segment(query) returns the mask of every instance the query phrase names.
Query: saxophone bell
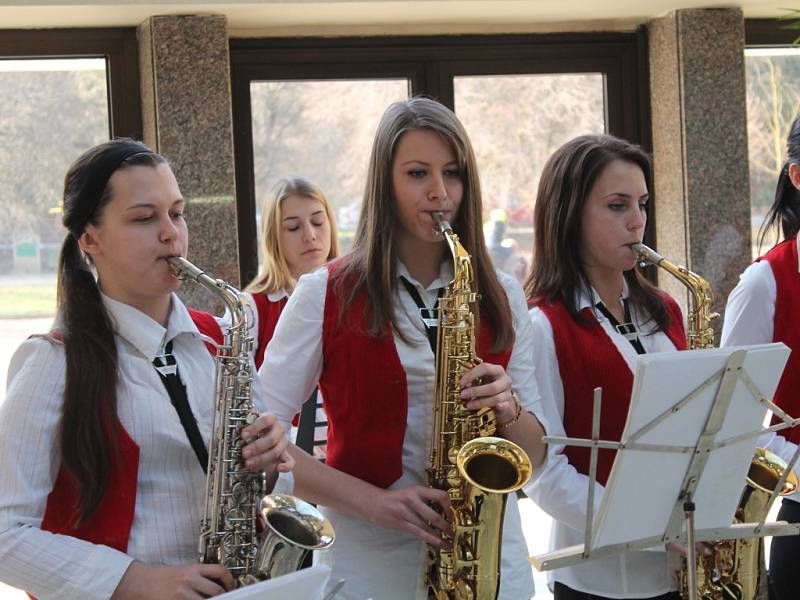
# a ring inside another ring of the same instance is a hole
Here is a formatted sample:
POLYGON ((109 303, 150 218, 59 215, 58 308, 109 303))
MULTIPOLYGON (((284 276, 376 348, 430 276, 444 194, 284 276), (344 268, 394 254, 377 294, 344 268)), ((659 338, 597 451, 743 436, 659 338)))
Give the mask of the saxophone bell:
POLYGON ((262 498, 259 510, 259 520, 263 528, 261 545, 256 558, 256 570, 266 578, 275 577, 298 570, 309 551, 326 549, 332 545, 334 540, 334 531, 332 525, 316 507, 298 498, 283 494, 274 493, 262 498))

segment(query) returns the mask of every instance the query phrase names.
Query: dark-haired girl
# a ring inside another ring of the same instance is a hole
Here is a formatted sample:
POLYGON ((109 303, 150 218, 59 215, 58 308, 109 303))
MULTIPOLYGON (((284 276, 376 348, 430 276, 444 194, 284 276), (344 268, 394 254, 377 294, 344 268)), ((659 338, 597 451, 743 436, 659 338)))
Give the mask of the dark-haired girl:
MULTIPOLYGON (((62 220, 67 230, 59 261, 58 312, 52 332, 31 338, 17 350, 10 363, 6 400, 0 408, 0 579, 41 599, 203 598, 217 595, 234 585, 230 574, 221 565, 197 564, 198 531, 205 500, 206 479, 201 457, 209 442, 213 409, 214 361, 200 333, 221 340, 221 331, 211 314, 189 312, 174 293, 180 285, 165 259, 187 253, 188 233, 184 215, 185 202, 167 161, 140 142, 120 138, 88 150, 70 168, 65 179, 62 220), (200 441, 189 442, 191 424, 185 430, 172 403, 182 395, 200 441), (161 377, 168 375, 174 358, 182 392, 169 393, 161 377)), ((261 415, 244 434, 256 439, 244 449, 248 467, 270 473, 291 468, 284 431, 272 415, 261 415)))
MULTIPOLYGON (((800 417, 800 316, 797 311, 800 297, 800 267, 798 263, 798 231, 800 227, 800 124, 799 116, 792 124, 787 142, 788 157, 779 176, 774 202, 762 228, 760 238, 762 242, 771 230, 780 230, 783 240, 743 272, 737 285, 729 296, 726 307, 721 342, 723 346, 733 346, 783 341, 792 351, 774 397, 774 402, 791 416, 800 417)), ((770 596, 780 600, 796 599, 800 590, 796 570, 800 554, 800 536, 779 536, 772 539, 770 557, 770 596)), ((770 446, 771 450, 788 458, 800 440, 800 427, 779 431, 770 446)), ((796 495, 783 500, 778 519, 795 523, 800 522, 800 497, 796 495)))
MULTIPOLYGON (((638 354, 686 349, 686 338, 680 310, 674 300, 648 283, 636 268, 637 259, 630 245, 641 242, 646 228, 650 173, 650 159, 640 148, 618 138, 604 135, 584 135, 567 142, 550 157, 541 176, 534 211, 535 235, 532 270, 525 288, 533 308, 529 312, 535 329, 533 358, 547 419, 555 435, 591 438, 593 388, 603 387, 603 407, 600 426, 601 439, 619 440, 627 417, 634 369, 638 354)), ((556 600, 581 600, 609 598, 677 598, 675 575, 668 567, 667 552, 661 551, 637 551, 602 557, 580 565, 559 569, 548 574, 556 600)), ((584 542, 588 486, 589 448, 551 447, 544 473, 526 489, 535 502, 554 518, 551 540, 551 549, 576 545, 584 542)), ((612 451, 599 451, 595 501, 598 505, 615 456, 612 451)))
MULTIPOLYGON (((531 329, 521 288, 513 279, 493 270, 482 234, 481 198, 474 153, 463 126, 449 109, 430 99, 416 98, 391 105, 382 116, 373 144, 364 201, 352 252, 301 278, 282 315, 261 370, 269 405, 285 424, 294 415, 319 381, 329 422, 326 465, 298 452, 295 472, 296 494, 322 505, 337 531, 337 544, 318 558, 333 567, 331 581, 348 580, 339 595, 345 600, 425 600, 426 543, 441 547, 451 528, 444 517, 450 501, 446 491, 427 487, 428 446, 432 436, 436 359, 423 315, 435 306, 440 290, 453 280, 452 258, 445 241, 436 228, 432 212, 443 212, 472 258, 476 289, 480 294, 477 349, 484 362, 464 373, 462 397, 468 410, 494 406, 500 435, 520 444, 537 467, 544 457, 543 428, 536 416, 540 405, 530 357, 531 329)), ((515 494, 509 494, 504 525, 499 599, 524 600, 533 596, 533 584, 515 494)))

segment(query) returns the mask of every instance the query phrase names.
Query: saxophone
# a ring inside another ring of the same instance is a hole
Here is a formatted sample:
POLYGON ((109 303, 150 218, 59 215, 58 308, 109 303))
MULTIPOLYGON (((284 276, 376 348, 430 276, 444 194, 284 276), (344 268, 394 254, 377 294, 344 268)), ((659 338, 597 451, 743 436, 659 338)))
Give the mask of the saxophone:
POLYGON ((426 580, 429 600, 490 600, 496 598, 499 588, 500 551, 506 494, 521 488, 530 478, 532 466, 527 454, 517 444, 493 435, 496 429, 494 410, 486 407, 475 412, 465 410, 460 396, 462 375, 480 362, 475 349, 475 316, 472 310, 478 295, 472 291, 473 275, 470 256, 440 213, 433 213, 438 229, 446 238, 454 263, 454 278, 439 300, 436 363, 436 379, 431 450, 427 472, 429 486, 448 491, 453 513, 453 537, 448 548, 429 547, 426 580))
MULTIPOLYGON (((698 557, 696 571, 697 597, 702 600, 754 600, 758 594, 764 553, 762 537, 737 540, 724 540, 709 544, 709 553, 698 557)), ((713 303, 713 294, 707 281, 686 268, 666 261, 662 256, 643 244, 635 244, 630 247, 639 256, 642 266, 649 263, 659 266, 674 276, 690 290, 693 301, 687 320, 687 341, 690 349, 714 348, 714 332, 711 323, 719 315, 711 310, 713 303)), ((769 512, 771 505, 768 501, 774 488, 787 466, 785 462, 773 453, 763 448, 756 448, 735 516, 735 522, 760 522, 769 512)), ((687 564, 686 558, 682 558, 678 578, 679 592, 684 599, 689 599, 687 564)), ((788 476, 780 495, 792 494, 797 490, 798 480, 793 470, 788 476)))
POLYGON ((250 471, 244 467, 241 451, 245 443, 240 434, 242 428, 254 421, 258 416, 254 409, 251 395, 252 371, 250 354, 253 344, 239 290, 223 281, 212 277, 181 257, 167 259, 176 277, 193 280, 225 303, 231 315, 231 325, 225 331, 223 344, 216 349, 215 406, 207 472, 205 508, 200 528, 199 551, 201 562, 222 564, 230 571, 238 587, 298 570, 309 550, 328 548, 335 538, 332 526, 315 507, 299 499, 283 494, 266 495, 267 483, 264 473, 250 471))

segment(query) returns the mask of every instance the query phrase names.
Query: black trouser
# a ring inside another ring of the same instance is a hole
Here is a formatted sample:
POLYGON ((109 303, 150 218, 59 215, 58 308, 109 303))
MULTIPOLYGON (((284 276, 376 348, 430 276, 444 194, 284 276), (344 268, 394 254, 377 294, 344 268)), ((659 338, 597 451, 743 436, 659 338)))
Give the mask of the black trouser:
MULTIPOLYGON (((559 582, 555 582, 554 593, 554 600, 610 600, 602 596, 576 591, 564 585, 559 582)), ((642 600, 681 600, 680 596, 677 592, 669 592, 665 594, 639 599, 642 600)))
MULTIPOLYGON (((770 548, 769 573, 769 594, 770 600, 797 600, 800 596, 800 581, 798 577, 798 565, 800 565, 800 535, 773 536, 770 548)), ((800 523, 800 503, 784 498, 776 520, 783 520, 792 523, 800 523)))

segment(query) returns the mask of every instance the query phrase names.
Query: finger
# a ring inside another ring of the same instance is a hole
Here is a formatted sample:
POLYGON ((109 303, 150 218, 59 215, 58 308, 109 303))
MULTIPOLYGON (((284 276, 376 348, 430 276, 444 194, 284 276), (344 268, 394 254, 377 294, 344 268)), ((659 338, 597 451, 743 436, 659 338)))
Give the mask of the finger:
POLYGON ((271 430, 256 439, 252 441, 243 448, 242 454, 246 459, 255 457, 266 453, 272 451, 275 458, 287 449, 289 443, 288 439, 278 431, 274 430, 271 430))
POLYGON ((511 385, 511 380, 506 375, 495 380, 486 382, 476 386, 462 388, 461 393, 461 398, 465 400, 478 399, 476 398, 496 396, 504 393, 510 391, 511 385))
POLYGON ((215 564, 201 564, 201 573, 205 578, 213 580, 229 591, 235 588, 235 582, 233 577, 229 571, 223 565, 215 564))
POLYGON ((404 529, 419 539, 426 543, 439 548, 443 546, 444 542, 443 538, 432 530, 429 530, 423 527, 410 522, 405 522, 404 529))
POLYGON ((484 362, 481 362, 462 375, 461 382, 462 387, 470 387, 476 380, 483 379, 481 380, 491 381, 503 376, 506 372, 502 366, 484 362))
POLYGON ((270 413, 266 413, 259 416, 254 422, 242 429, 241 436, 247 441, 253 438, 264 435, 269 430, 278 424, 276 415, 270 413))
POLYGON ((287 451, 285 451, 281 454, 280 461, 277 466, 277 470, 283 473, 291 471, 295 465, 295 460, 291 454, 287 451))

